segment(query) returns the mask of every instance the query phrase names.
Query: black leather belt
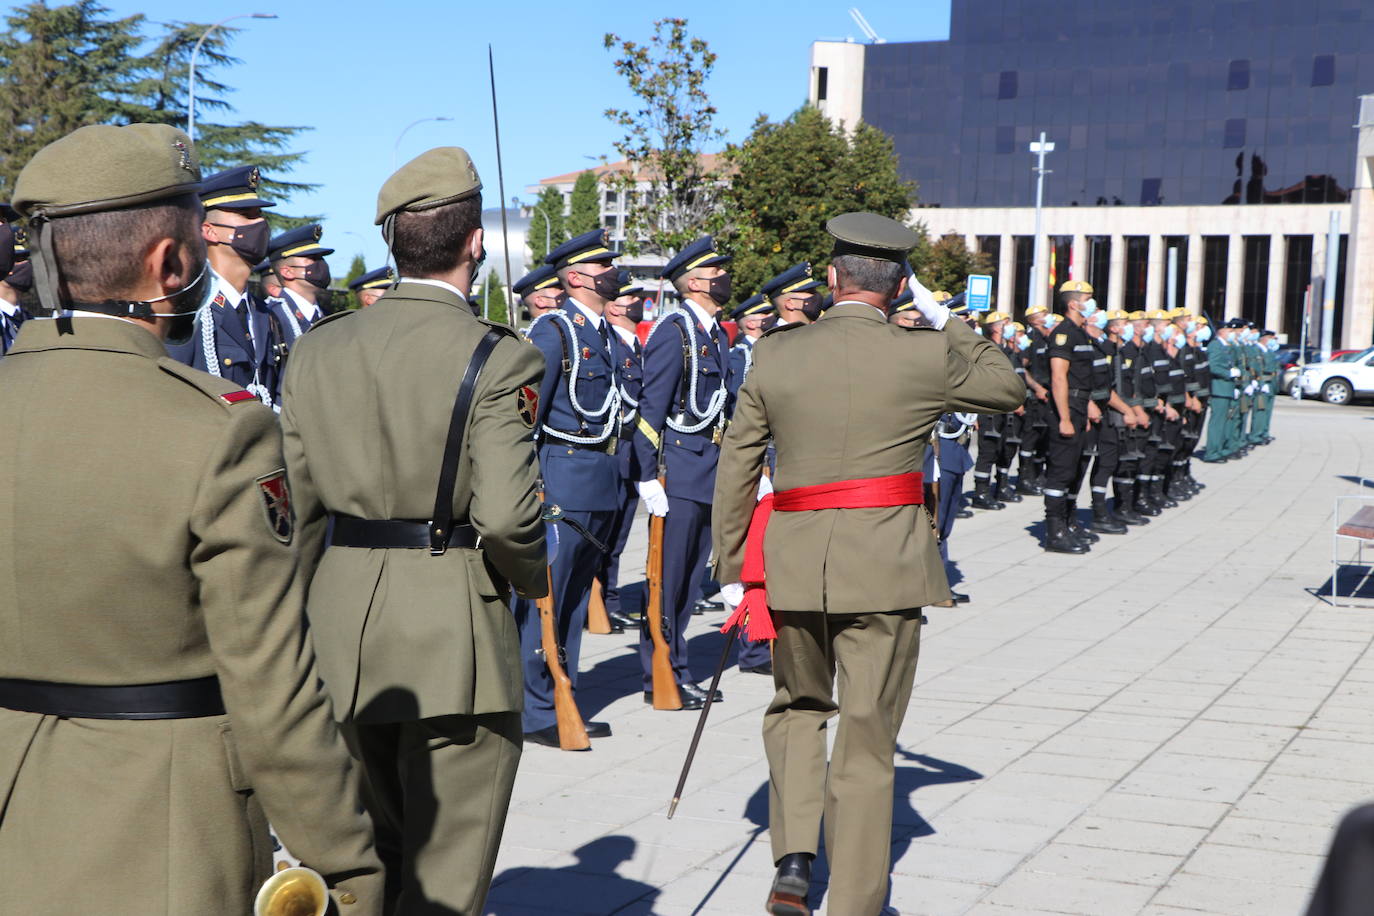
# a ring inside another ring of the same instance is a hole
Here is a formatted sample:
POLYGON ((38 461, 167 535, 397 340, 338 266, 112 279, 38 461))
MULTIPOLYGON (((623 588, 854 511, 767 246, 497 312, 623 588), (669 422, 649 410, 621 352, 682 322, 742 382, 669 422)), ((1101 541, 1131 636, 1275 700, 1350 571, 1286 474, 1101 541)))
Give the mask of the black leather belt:
MULTIPOLYGON (((341 514, 331 514, 330 546, 361 548, 402 548, 415 549, 432 547, 428 522, 401 520, 368 520, 341 514)), ((479 535, 471 525, 453 523, 444 543, 448 548, 473 548, 477 546, 479 535)))
POLYGON ((1086 400, 1090 399, 1091 391, 1087 389, 1075 388, 1070 388, 1067 393, 1070 399, 1079 400, 1086 400))
POLYGON ((0 707, 25 712, 73 718, 140 720, 198 718, 226 714, 218 679, 214 675, 201 678, 152 684, 119 686, 95 686, 0 678, 0 707))

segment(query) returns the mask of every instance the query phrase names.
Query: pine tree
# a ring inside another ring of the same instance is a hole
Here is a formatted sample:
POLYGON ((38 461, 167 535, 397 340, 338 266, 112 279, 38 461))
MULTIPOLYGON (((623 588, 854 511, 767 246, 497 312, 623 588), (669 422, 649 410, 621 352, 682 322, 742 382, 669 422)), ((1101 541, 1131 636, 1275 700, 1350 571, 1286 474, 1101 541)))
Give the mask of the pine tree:
POLYGON ((556 187, 549 185, 541 190, 531 210, 531 222, 527 234, 527 243, 531 253, 531 264, 537 265, 542 263, 549 250, 558 246, 568 239, 564 210, 565 204, 562 192, 556 187), (549 248, 545 245, 547 235, 549 248))
POLYGON ((600 187, 596 174, 589 170, 579 174, 572 190, 566 226, 568 237, 572 238, 596 229, 601 226, 600 209, 600 187))

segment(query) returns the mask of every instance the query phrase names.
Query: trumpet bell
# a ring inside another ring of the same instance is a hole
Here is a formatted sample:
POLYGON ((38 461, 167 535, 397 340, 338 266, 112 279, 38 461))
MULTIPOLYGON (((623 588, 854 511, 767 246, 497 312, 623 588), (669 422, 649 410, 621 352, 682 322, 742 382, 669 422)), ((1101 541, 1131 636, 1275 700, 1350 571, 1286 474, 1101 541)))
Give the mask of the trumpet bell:
POLYGON ((298 866, 278 871, 262 885, 255 899, 254 916, 325 916, 329 903, 328 887, 321 875, 312 869, 298 866))

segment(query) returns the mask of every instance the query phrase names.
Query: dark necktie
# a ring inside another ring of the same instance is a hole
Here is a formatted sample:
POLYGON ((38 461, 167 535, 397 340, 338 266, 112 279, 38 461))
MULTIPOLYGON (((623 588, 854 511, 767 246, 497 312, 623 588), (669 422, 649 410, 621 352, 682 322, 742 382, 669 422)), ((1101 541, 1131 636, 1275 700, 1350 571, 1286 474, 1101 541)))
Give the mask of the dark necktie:
POLYGON ((608 322, 603 319, 598 328, 601 339, 606 352, 609 357, 612 352, 611 343, 609 333, 608 322))

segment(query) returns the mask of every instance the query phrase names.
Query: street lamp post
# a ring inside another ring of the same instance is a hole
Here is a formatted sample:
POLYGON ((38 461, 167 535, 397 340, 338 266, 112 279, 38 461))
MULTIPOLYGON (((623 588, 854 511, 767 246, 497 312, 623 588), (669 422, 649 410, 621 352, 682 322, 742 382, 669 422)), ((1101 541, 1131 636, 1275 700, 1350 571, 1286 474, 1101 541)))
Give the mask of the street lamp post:
POLYGON ((1037 157, 1037 164, 1033 169, 1037 174, 1033 252, 1030 285, 1030 299, 1028 306, 1041 304, 1044 291, 1044 281, 1042 277, 1042 207, 1044 175, 1051 172, 1044 167, 1046 154, 1053 152, 1055 143, 1046 141, 1046 134, 1042 130, 1038 141, 1032 141, 1029 145, 1029 152, 1037 157))
POLYGON ((187 135, 193 142, 195 138, 195 89, 196 67, 199 52, 204 42, 212 32, 230 22, 241 18, 272 19, 278 18, 276 13, 252 13, 250 14, 238 14, 224 19, 208 27, 202 34, 194 46, 190 61, 188 77, 188 100, 187 135))
POLYGON ((544 216, 546 224, 546 235, 545 254, 547 255, 550 250, 551 242, 551 223, 550 218, 546 211, 539 205, 531 205, 532 209, 544 216))
POLYGON ((397 137, 393 147, 392 166, 393 173, 397 167, 397 160, 400 143, 408 131, 414 127, 420 124, 433 121, 450 121, 455 120, 451 117, 447 116, 434 116, 416 120, 407 125, 400 133, 397 137))

